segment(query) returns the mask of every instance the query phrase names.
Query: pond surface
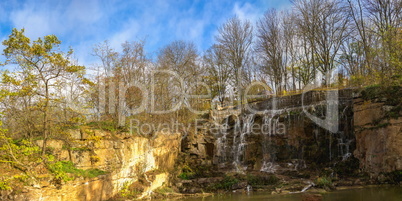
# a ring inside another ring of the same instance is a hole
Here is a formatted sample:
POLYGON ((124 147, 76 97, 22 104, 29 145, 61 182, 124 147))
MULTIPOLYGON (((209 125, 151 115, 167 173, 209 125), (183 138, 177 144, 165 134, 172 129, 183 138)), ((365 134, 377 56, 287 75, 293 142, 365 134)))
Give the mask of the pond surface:
MULTIPOLYGON (((339 190, 322 194, 323 198, 322 201, 402 201, 402 187, 374 187, 355 189, 339 190)), ((261 201, 265 200, 274 201, 302 201, 303 193, 298 193, 282 195, 272 195, 265 192, 254 192, 247 194, 236 194, 238 193, 223 195, 217 195, 201 198, 203 197, 179 199, 182 201, 261 201)))

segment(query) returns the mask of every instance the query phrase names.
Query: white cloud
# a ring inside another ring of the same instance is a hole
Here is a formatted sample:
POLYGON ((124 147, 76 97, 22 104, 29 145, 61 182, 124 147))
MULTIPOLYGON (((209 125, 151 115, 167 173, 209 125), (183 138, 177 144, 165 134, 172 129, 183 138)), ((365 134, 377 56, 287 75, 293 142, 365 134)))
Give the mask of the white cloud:
POLYGON ((102 15, 102 11, 100 9, 99 2, 95 0, 84 0, 86 1, 80 0, 73 0, 70 4, 66 13, 68 13, 67 17, 68 17, 70 22, 77 22, 85 24, 89 24, 94 23, 101 19, 102 15))
POLYGON ((74 0, 70 2, 60 1, 28 1, 10 12, 10 20, 13 27, 19 28, 25 28, 28 37, 35 38, 51 34, 55 34, 58 36, 67 36, 73 40, 78 40, 85 36, 95 32, 97 23, 102 19, 104 13, 96 0, 80 1, 82 0, 74 0))
MULTIPOLYGON (((221 0, 198 2, 157 0, 153 1, 132 1, 120 0, 108 1, 86 0, 57 1, 47 0, 38 1, 14 2, 12 6, 7 6, 7 0, 5 4, 0 1, 0 17, 6 15, 11 27, 25 28, 27 36, 33 39, 50 34, 56 34, 62 41, 64 47, 72 46, 80 63, 88 65, 95 60, 90 54, 93 45, 108 39, 111 46, 117 50, 121 49, 121 42, 146 39, 147 52, 153 52, 174 40, 193 41, 201 51, 212 44, 218 28, 228 19, 236 15, 241 19, 246 19, 253 23, 270 7, 281 4, 283 0, 257 0, 252 3, 242 0, 235 2, 231 0, 221 0), (2 9, 7 13, 3 14, 2 9)), ((0 38, 6 37, 9 33, 0 33, 0 38)))
POLYGON ((121 48, 121 44, 127 41, 133 40, 134 37, 138 34, 140 27, 139 22, 135 20, 131 20, 125 24, 122 29, 114 34, 113 35, 109 40, 111 47, 116 50, 120 50, 121 48))
POLYGON ((19 29, 24 28, 25 28, 26 34, 26 35, 32 39, 35 39, 44 35, 47 35, 51 33, 51 27, 49 19, 49 17, 44 15, 44 13, 39 13, 34 11, 33 8, 28 8, 30 7, 25 6, 25 8, 21 10, 16 11, 12 13, 10 18, 13 22, 13 26, 19 29))
POLYGON ((242 21, 247 20, 254 24, 262 15, 265 10, 263 10, 264 8, 255 7, 255 6, 247 2, 243 4, 236 2, 232 11, 234 15, 238 16, 242 21))
MULTIPOLYGON (((90 54, 93 44, 106 39, 105 34, 108 34, 100 30, 109 28, 107 20, 101 21, 109 14, 105 12, 108 11, 113 12, 112 8, 104 11, 98 1, 94 0, 80 1, 82 0, 73 0, 69 2, 63 1, 48 1, 28 1, 24 3, 20 3, 18 6, 14 5, 10 6, 9 17, 10 26, 20 29, 24 27, 26 36, 33 40, 46 35, 55 34, 62 42, 62 48, 65 49, 70 46, 75 50, 75 54, 80 63, 87 65, 90 60, 90 54)), ((6 37, 6 35, 0 35, 0 37, 6 37)))

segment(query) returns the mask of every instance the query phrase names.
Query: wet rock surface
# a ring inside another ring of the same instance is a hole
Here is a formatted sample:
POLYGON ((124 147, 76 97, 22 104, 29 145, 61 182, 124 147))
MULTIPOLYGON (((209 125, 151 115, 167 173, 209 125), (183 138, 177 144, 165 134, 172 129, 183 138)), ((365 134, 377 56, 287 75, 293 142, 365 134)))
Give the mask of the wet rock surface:
MULTIPOLYGON (((320 187, 330 190, 337 186, 350 186, 372 184, 380 182, 381 174, 402 170, 401 164, 402 156, 401 150, 402 134, 402 113, 400 109, 402 100, 398 102, 389 97, 381 98, 368 98, 364 91, 351 89, 344 89, 336 92, 338 96, 336 102, 326 101, 328 91, 312 91, 302 95, 298 95, 274 98, 250 104, 252 108, 261 112, 253 113, 224 110, 211 112, 212 122, 206 123, 197 135, 184 140, 187 146, 183 151, 189 150, 190 158, 188 162, 192 168, 196 169, 201 165, 207 165, 211 170, 223 175, 235 173, 245 175, 273 174, 280 178, 280 183, 290 185, 285 189, 267 188, 275 193, 279 190, 285 192, 301 191, 308 184, 304 183, 296 184, 287 182, 298 178, 314 181, 318 178, 328 178, 331 183, 324 184, 320 187), (306 113, 325 120, 334 102, 338 106, 336 111, 338 115, 336 132, 332 132, 312 120, 306 113), (220 132, 212 132, 209 128, 210 124, 220 128, 220 132), (284 125, 284 132, 280 132, 279 124, 284 125), (269 128, 260 129, 266 124, 269 128), (209 147, 205 149, 207 142, 209 147)), ((242 176, 236 176, 237 182, 233 187, 245 189, 242 176)), ((204 180, 192 180, 191 185, 206 188, 204 180)), ((384 176, 383 182, 389 181, 389 177, 384 176)))

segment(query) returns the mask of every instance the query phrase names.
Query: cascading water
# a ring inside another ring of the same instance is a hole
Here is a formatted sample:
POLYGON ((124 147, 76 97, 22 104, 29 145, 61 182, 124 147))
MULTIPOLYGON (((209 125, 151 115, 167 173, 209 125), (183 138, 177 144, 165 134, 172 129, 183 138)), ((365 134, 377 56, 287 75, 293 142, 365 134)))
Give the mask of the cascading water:
POLYGON ((254 121, 255 114, 245 114, 242 121, 242 125, 236 125, 236 126, 239 130, 234 132, 236 133, 235 134, 233 140, 233 155, 234 159, 233 164, 237 172, 241 172, 245 169, 242 167, 242 163, 245 159, 245 149, 247 145, 246 136, 251 133, 252 128, 254 121))
MULTIPOLYGON (((340 137, 338 140, 338 149, 342 158, 342 161, 345 161, 349 159, 352 155, 351 151, 350 153, 350 149, 351 147, 353 142, 355 142, 354 138, 350 139, 350 136, 348 137, 344 130, 343 132, 340 132, 340 137)), ((348 111, 348 106, 346 106, 342 111, 340 117, 341 115, 341 118, 345 119, 345 122, 349 122, 348 120, 349 116, 348 111)), ((347 131, 347 127, 343 129, 347 131)))
POLYGON ((217 142, 217 153, 219 157, 219 162, 222 163, 226 162, 228 159, 227 153, 228 145, 228 140, 227 138, 228 134, 227 129, 228 131, 228 117, 222 125, 216 125, 216 127, 218 127, 220 129, 222 136, 218 138, 217 139, 216 144, 217 142))
POLYGON ((237 113, 231 113, 227 112, 221 117, 227 121, 217 121, 229 125, 216 137, 216 155, 221 168, 231 168, 238 172, 244 172, 246 166, 263 172, 276 173, 280 173, 284 170, 297 171, 306 167, 306 162, 319 163, 335 163, 340 160, 348 160, 352 155, 351 150, 354 150, 354 134, 350 132, 353 128, 350 124, 348 118, 353 115, 351 108, 346 106, 352 102, 342 102, 340 120, 338 132, 332 133, 319 125, 314 123, 305 113, 307 111, 318 118, 323 119, 327 118, 326 102, 320 97, 307 97, 309 101, 307 105, 303 106, 300 101, 292 101, 287 97, 273 97, 273 98, 259 104, 251 105, 259 111, 265 109, 263 114, 237 113), (261 133, 257 132, 255 136, 250 135, 252 131, 256 131, 261 125, 261 133), (248 146, 251 142, 253 146, 248 146))
POLYGON ((249 193, 253 191, 253 189, 251 185, 247 185, 246 189, 247 193, 249 193))
POLYGON ((262 144, 263 159, 262 164, 260 171, 264 172, 268 172, 272 173, 275 172, 276 168, 275 161, 275 155, 272 144, 272 138, 271 140, 272 134, 273 125, 272 123, 276 113, 273 109, 269 111, 268 110, 264 112, 263 121, 263 138, 264 140, 262 144))
POLYGON ((354 140, 347 140, 345 143, 343 138, 339 138, 338 141, 338 149, 340 153, 341 158, 342 156, 342 161, 344 161, 348 159, 348 158, 352 156, 352 153, 350 151, 350 146, 353 141, 354 140))

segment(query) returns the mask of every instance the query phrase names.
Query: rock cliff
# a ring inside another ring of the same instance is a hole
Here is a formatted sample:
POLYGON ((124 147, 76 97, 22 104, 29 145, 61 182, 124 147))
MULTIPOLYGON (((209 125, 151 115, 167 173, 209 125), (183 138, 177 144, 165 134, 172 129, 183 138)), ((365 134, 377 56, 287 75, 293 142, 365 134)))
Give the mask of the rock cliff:
POLYGON ((388 91, 382 92, 375 88, 374 88, 362 93, 360 97, 355 98, 354 103, 354 121, 356 141, 356 149, 354 152, 355 157, 359 159, 362 170, 369 173, 373 176, 376 176, 381 173, 387 173, 399 170, 402 170, 402 95, 401 88, 392 88, 388 91))
POLYGON ((329 91, 311 91, 304 94, 272 98, 262 101, 249 104, 249 110, 242 110, 235 108, 217 111, 211 111, 209 119, 203 119, 195 124, 195 132, 189 132, 183 138, 182 134, 157 133, 150 137, 134 136, 126 133, 116 134, 90 129, 72 130, 68 132, 72 139, 69 143, 59 140, 53 140, 46 142, 54 154, 60 161, 71 161, 80 169, 100 169, 109 173, 90 179, 80 179, 60 184, 50 181, 42 180, 15 196, 2 192, 2 198, 18 200, 107 200, 131 186, 141 183, 137 197, 145 198, 150 196, 154 190, 162 186, 173 186, 183 193, 194 193, 221 188, 229 190, 250 188, 249 183, 262 184, 274 184, 280 180, 274 175, 289 175, 307 180, 299 184, 299 192, 307 185, 312 186, 311 182, 315 177, 309 173, 324 174, 330 178, 351 177, 368 172, 375 180, 381 175, 402 170, 402 87, 395 87, 388 90, 375 88, 362 90, 348 89, 329 91), (228 173, 242 175, 238 178, 224 176, 228 173), (329 100, 331 93, 337 98, 329 100))
POLYGON ((379 173, 386 173, 402 170, 402 87, 391 87, 390 88, 362 89, 343 89, 336 92, 336 100, 328 100, 328 91, 311 91, 304 94, 273 98, 250 104, 252 111, 240 112, 238 108, 231 108, 219 111, 212 111, 210 115, 213 121, 205 124, 203 129, 199 129, 197 134, 191 135, 184 140, 185 147, 184 151, 191 154, 190 159, 197 165, 205 165, 212 164, 211 167, 224 172, 255 172, 280 173, 305 169, 321 169, 328 168, 332 175, 336 174, 340 175, 351 176, 361 173, 369 173, 375 180, 379 173), (336 104, 337 121, 334 132, 313 121, 312 116, 325 120, 333 104, 336 104))
POLYGON ((143 190, 141 197, 147 197, 153 190, 164 185, 168 185, 177 158, 180 150, 181 135, 177 133, 173 134, 169 133, 157 133, 151 138, 147 138, 139 136, 133 136, 127 133, 116 135, 112 135, 111 133, 97 130, 90 130, 80 131, 74 130, 69 132, 75 140, 72 140, 72 144, 68 145, 63 141, 59 140, 52 140, 48 142, 48 146, 53 148, 53 153, 61 160, 71 160, 76 164, 77 168, 84 169, 96 168, 109 172, 106 174, 90 179, 78 179, 60 184, 50 181, 43 180, 34 185, 23 190, 23 192, 15 196, 7 195, 7 193, 2 194, 4 200, 27 200, 60 201, 80 201, 85 200, 89 201, 104 200, 110 199, 123 189, 141 178, 145 180, 148 184, 143 190), (68 149, 69 145, 75 148, 68 149))

